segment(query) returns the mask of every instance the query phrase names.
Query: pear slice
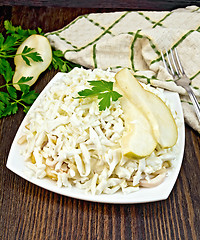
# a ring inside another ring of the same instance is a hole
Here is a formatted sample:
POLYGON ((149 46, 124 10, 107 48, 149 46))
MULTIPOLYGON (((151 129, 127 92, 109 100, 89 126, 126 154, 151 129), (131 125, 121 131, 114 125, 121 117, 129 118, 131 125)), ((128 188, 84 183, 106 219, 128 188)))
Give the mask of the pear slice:
POLYGON ((52 60, 52 50, 49 42, 47 38, 43 36, 35 34, 29 37, 21 44, 17 50, 16 55, 14 58, 14 62, 16 66, 15 71, 13 78, 13 82, 14 86, 17 90, 21 90, 18 84, 16 84, 21 78, 22 77, 34 77, 29 81, 25 83, 29 85, 29 86, 33 85, 38 78, 41 73, 47 69, 50 64, 52 60), (36 62, 31 59, 30 60, 30 65, 32 66, 27 65, 21 56, 17 54, 21 54, 25 46, 30 47, 28 48, 33 48, 32 52, 38 52, 43 60, 42 62, 36 62))
POLYGON ((158 96, 151 92, 147 91, 146 92, 146 101, 150 108, 158 123, 159 127, 160 134, 159 143, 163 148, 168 148, 173 146, 176 144, 178 136, 178 131, 177 126, 170 110, 166 105, 158 96))
POLYGON ((120 88, 130 101, 140 109, 149 121, 150 124, 152 128, 155 139, 158 143, 159 137, 160 139, 159 127, 158 123, 155 117, 151 111, 149 107, 145 102, 146 102, 146 92, 144 89, 134 77, 129 70, 125 68, 118 72, 115 76, 117 86, 120 88))
POLYGON ((141 158, 149 155, 153 152, 157 145, 157 143, 153 135, 151 126, 146 118, 142 112, 133 104, 125 97, 123 96, 124 97, 120 98, 120 103, 124 112, 125 120, 125 130, 121 140, 121 144, 123 155, 129 157, 137 158, 141 158))
POLYGON ((172 147, 176 143, 178 136, 178 132, 176 124, 170 110, 164 102, 155 94, 145 90, 139 82, 135 78, 131 72, 127 69, 123 69, 117 73, 115 77, 118 85, 131 102, 141 110, 144 114, 148 120, 151 125, 156 141, 164 148, 172 147))

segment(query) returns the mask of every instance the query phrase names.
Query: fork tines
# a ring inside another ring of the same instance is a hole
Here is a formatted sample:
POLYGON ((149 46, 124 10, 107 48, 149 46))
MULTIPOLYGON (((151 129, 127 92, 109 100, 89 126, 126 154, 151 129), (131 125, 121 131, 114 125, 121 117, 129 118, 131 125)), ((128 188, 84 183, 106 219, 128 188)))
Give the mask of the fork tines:
POLYGON ((180 79, 181 75, 185 75, 185 73, 180 60, 178 54, 177 50, 178 49, 174 48, 167 51, 166 49, 165 54, 161 51, 161 54, 164 65, 170 75, 171 74, 175 79, 176 75, 177 75, 180 79), (165 60, 165 56, 167 57, 167 61, 165 60))
POLYGON ((177 85, 182 86, 187 92, 191 100, 198 119, 200 123, 200 106, 196 97, 190 85, 191 84, 191 80, 187 77, 183 68, 177 52, 176 48, 174 48, 167 51, 166 50, 165 55, 161 50, 161 54, 164 65, 169 74, 172 75, 177 85), (178 76, 178 80, 177 78, 176 76, 178 76), (166 55, 166 60, 165 58, 166 55))

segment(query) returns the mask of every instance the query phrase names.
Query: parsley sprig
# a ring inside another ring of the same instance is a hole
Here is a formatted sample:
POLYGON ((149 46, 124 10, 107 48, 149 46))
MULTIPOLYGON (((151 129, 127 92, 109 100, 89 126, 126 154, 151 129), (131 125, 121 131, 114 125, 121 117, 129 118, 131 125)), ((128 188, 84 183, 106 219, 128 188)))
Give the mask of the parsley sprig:
POLYGON ((27 29, 22 29, 22 27, 20 26, 13 26, 11 22, 7 20, 4 21, 4 26, 6 30, 6 34, 10 36, 11 38, 15 38, 16 40, 16 44, 19 46, 25 39, 34 34, 37 34, 44 35, 44 34, 41 28, 37 27, 39 28, 33 30, 27 29))
POLYGON ((31 90, 29 85, 25 84, 33 78, 32 76, 26 77, 22 77, 17 84, 20 88, 21 91, 17 91, 14 86, 12 82, 12 77, 13 79, 14 72, 12 68, 12 62, 13 58, 17 55, 21 55, 26 64, 30 66, 30 60, 37 62, 43 61, 39 53, 35 52, 33 48, 29 48, 28 46, 25 46, 21 54, 16 54, 17 49, 24 40, 28 37, 33 34, 42 34, 41 29, 35 30, 23 30, 20 26, 16 27, 12 26, 11 22, 5 20, 4 24, 6 31, 6 36, 5 38, 1 32, 0 35, 0 73, 3 77, 5 82, 0 86, 0 118, 14 114, 18 111, 19 106, 23 107, 24 112, 27 112, 34 101, 38 95, 35 91, 31 90))
POLYGON ((13 58, 18 55, 21 55, 26 64, 30 66, 30 60, 28 59, 31 59, 36 62, 41 62, 43 61, 39 53, 35 52, 34 53, 34 48, 30 48, 27 46, 25 46, 21 54, 16 54, 16 48, 18 45, 17 39, 14 37, 8 36, 5 40, 2 34, 1 32, 0 34, 0 59, 4 59, 13 58))
POLYGON ((92 87, 91 89, 85 89, 81 91, 78 92, 79 96, 81 96, 77 98, 95 97, 95 96, 99 97, 97 98, 102 100, 99 101, 99 109, 100 111, 105 110, 105 109, 110 107, 111 103, 111 99, 113 101, 117 101, 122 95, 117 92, 113 90, 113 82, 111 82, 103 80, 98 80, 96 81, 88 81, 89 83, 92 87))
POLYGON ((62 72, 67 72, 71 71, 74 67, 80 67, 80 65, 73 63, 65 59, 64 60, 64 56, 62 52, 63 51, 57 50, 53 50, 52 53, 52 62, 50 66, 49 67, 50 71, 52 68, 52 67, 57 70, 60 70, 62 72))
MULTIPOLYGON (((4 25, 6 32, 5 36, 0 32, 0 75, 3 75, 4 83, 0 87, 0 118, 13 114, 15 114, 18 110, 19 106, 23 107, 24 112, 27 112, 34 101, 38 95, 35 91, 31 90, 30 87, 26 83, 32 79, 32 76, 26 77, 22 77, 17 84, 20 88, 21 92, 16 90, 12 81, 13 76, 14 72, 11 66, 13 66, 13 59, 16 55, 17 48, 20 46, 23 41, 27 39, 30 35, 36 34, 45 35, 40 27, 34 30, 24 29, 20 26, 13 26, 9 20, 4 21, 4 25)), ((49 69, 53 68, 60 71, 64 72, 68 72, 72 70, 75 66, 79 67, 79 65, 70 62, 64 59, 63 53, 60 51, 52 50, 53 56, 52 62, 49 69)), ((42 60, 41 56, 31 48, 25 46, 21 54, 20 54, 27 65, 31 66, 31 61, 39 62, 43 61, 42 60)))
POLYGON ((0 91, 0 118, 6 116, 13 114, 15 114, 18 110, 18 106, 20 105, 22 106, 25 113, 29 110, 30 106, 37 97, 38 95, 34 90, 30 91, 30 86, 29 86, 25 83, 29 81, 33 78, 31 77, 22 77, 17 84, 18 84, 21 90, 21 92, 17 91, 14 87, 12 83, 12 78, 14 73, 9 63, 5 61, 4 70, 1 69, 2 76, 3 75, 5 80, 5 84, 0 86, 0 90, 4 90, 5 91, 0 91))
POLYGON ((29 66, 31 65, 30 62, 29 58, 30 59, 31 59, 36 62, 41 62, 43 61, 39 53, 35 52, 33 52, 34 48, 30 48, 26 46, 25 46, 21 54, 20 54, 25 62, 27 62, 25 63, 29 66))

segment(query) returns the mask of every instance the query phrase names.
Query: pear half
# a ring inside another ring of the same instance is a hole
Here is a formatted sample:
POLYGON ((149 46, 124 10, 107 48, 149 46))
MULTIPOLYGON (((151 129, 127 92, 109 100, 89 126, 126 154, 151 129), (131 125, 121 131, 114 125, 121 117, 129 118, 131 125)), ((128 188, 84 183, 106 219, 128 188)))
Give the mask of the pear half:
POLYGON ((29 85, 29 86, 33 85, 38 78, 41 73, 47 69, 50 64, 52 60, 52 50, 49 42, 47 38, 43 36, 35 34, 30 36, 21 44, 17 50, 16 55, 14 58, 14 62, 16 67, 15 72, 13 78, 13 83, 14 87, 18 90, 20 90, 20 86, 16 83, 22 78, 20 77, 34 77, 29 81, 25 83, 29 85), (30 66, 27 65, 20 54, 21 54, 25 46, 30 47, 28 48, 33 48, 32 52, 38 52, 43 60, 42 62, 36 62, 31 59, 30 60, 30 66))
POLYGON ((164 102, 155 94, 145 90, 142 86, 128 69, 123 69, 117 73, 115 77, 117 85, 119 86, 125 95, 129 100, 131 102, 144 114, 152 128, 155 139, 163 148, 167 148, 172 147, 176 143, 178 136, 178 132, 176 124, 170 110, 164 102))
POLYGON ((125 97, 123 96, 124 97, 120 98, 120 103, 124 112, 125 120, 125 130, 121 140, 121 145, 123 153, 124 156, 136 158, 141 158, 149 155, 153 152, 157 145, 157 143, 152 133, 152 128, 144 114, 133 104, 125 97))

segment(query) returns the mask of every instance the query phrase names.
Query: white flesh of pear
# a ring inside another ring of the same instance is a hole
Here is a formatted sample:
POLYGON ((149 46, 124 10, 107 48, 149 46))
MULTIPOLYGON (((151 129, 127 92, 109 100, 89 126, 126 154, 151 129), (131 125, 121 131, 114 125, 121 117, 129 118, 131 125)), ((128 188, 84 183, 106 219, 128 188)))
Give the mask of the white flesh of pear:
POLYGON ((125 68, 118 72, 115 76, 116 82, 119 87, 127 97, 135 106, 141 110, 149 121, 150 124, 152 128, 155 139, 158 142, 160 136, 158 123, 155 117, 148 106, 145 102, 146 95, 146 91, 143 88, 134 77, 129 70, 125 68))
POLYGON ((150 124, 151 124, 156 141, 164 148, 172 147, 176 143, 178 135, 177 127, 174 119, 169 108, 167 106, 160 98, 153 93, 146 91, 139 83, 128 69, 123 69, 117 73, 115 78, 117 83, 124 93, 132 103, 144 113, 150 124))
POLYGON ((124 112, 125 120, 125 129, 124 133, 122 137, 121 143, 123 154, 124 155, 128 157, 132 157, 141 158, 149 155, 153 152, 157 145, 157 142, 156 142, 152 133, 152 128, 144 114, 133 104, 125 97, 123 96, 124 97, 120 98, 120 103, 124 112))
POLYGON ((20 55, 16 55, 14 58, 14 62, 16 66, 15 71, 13 78, 13 83, 16 89, 20 91, 19 85, 15 84, 22 78, 20 77, 34 77, 28 82, 25 83, 31 86, 34 84, 40 74, 47 69, 50 64, 52 60, 52 52, 50 44, 47 38, 43 36, 35 34, 27 38, 19 47, 16 53, 16 54, 21 54, 25 46, 29 47, 30 48, 35 48, 31 51, 36 52, 38 52, 43 60, 42 62, 36 62, 29 58, 31 66, 28 66, 25 62, 20 55))
POLYGON ((151 92, 146 91, 147 95, 146 97, 147 103, 148 104, 158 123, 159 127, 160 134, 159 143, 163 148, 168 148, 173 146, 176 144, 178 136, 178 130, 174 119, 169 108, 166 105, 161 99, 151 92))

